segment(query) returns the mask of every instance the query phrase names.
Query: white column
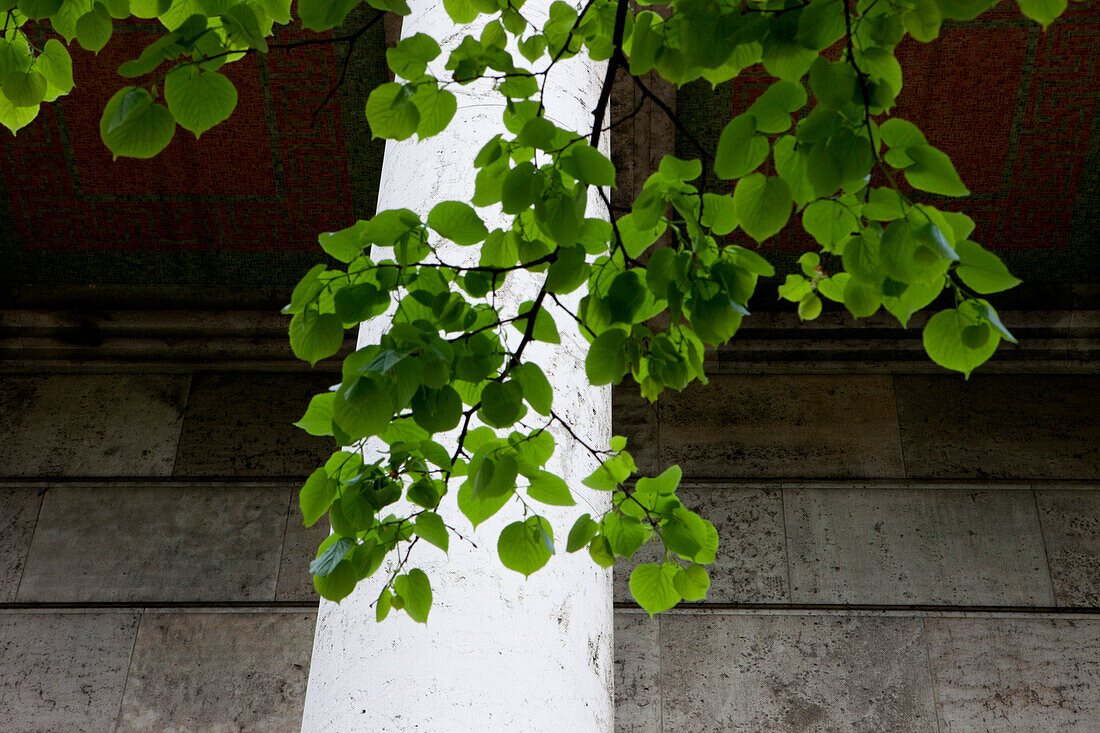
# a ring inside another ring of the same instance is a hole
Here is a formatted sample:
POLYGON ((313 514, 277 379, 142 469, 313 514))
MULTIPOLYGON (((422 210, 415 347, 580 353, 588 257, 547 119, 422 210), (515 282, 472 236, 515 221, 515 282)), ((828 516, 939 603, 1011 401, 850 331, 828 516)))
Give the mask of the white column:
MULTIPOLYGON (((586 490, 579 481, 596 466, 590 455, 562 431, 554 430, 558 448, 548 468, 564 476, 579 497, 579 505, 568 509, 546 507, 543 513, 552 523, 559 553, 529 579, 502 567, 495 549, 500 529, 523 515, 515 502, 473 532, 454 503, 457 481, 440 511, 478 545, 476 549, 452 536, 449 555, 419 542, 409 564, 427 571, 433 587, 433 607, 426 626, 396 612, 379 625, 370 606, 379 592, 379 582, 367 581, 340 604, 321 601, 304 713, 303 731, 331 733, 354 731, 421 731, 425 733, 462 733, 504 731, 611 733, 613 726, 613 628, 610 573, 596 566, 584 551, 571 555, 564 552, 566 534, 577 516, 586 512, 598 516, 608 505, 609 495, 586 490)), ((477 84, 457 89, 459 111, 447 132, 422 142, 387 143, 378 208, 408 207, 424 215, 438 200, 470 200, 474 183, 473 157, 486 141, 502 130, 500 97, 487 85, 477 84)), ((531 344, 524 355, 540 365, 555 388, 555 409, 589 445, 605 446, 610 434, 610 391, 588 386, 583 366, 586 344, 566 317, 557 317, 562 345, 531 344)), ((547 115, 565 129, 589 130, 605 66, 575 58, 554 68, 546 95, 547 115)), ((437 76, 444 79, 443 62, 466 32, 457 32, 440 2, 418 0, 404 22, 402 36, 425 32, 440 41, 444 53, 433 65, 437 76)), ((541 275, 516 277, 496 299, 506 313, 534 295, 541 275)), ((543 21, 551 0, 528 0, 521 12, 535 24, 543 21)), ((469 262, 472 248, 451 248, 440 253, 445 262, 469 262)), ((360 334, 360 344, 376 342, 381 326, 366 324, 360 334)), ((505 223, 501 213, 480 211, 490 229, 505 223)), ((589 216, 599 211, 590 197, 589 216)))

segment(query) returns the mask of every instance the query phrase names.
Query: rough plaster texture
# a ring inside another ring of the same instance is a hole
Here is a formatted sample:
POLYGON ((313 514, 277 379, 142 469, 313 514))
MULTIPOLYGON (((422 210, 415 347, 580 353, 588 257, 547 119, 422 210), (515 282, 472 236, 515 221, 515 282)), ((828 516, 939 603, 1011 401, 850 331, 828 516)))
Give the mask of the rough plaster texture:
POLYGON ((314 613, 212 613, 146 613, 141 620, 119 717, 118 732, 157 731, 161 733, 288 733, 298 729, 308 671, 310 640, 315 618, 314 613))
POLYGON ((199 374, 195 376, 180 442, 179 454, 173 476, 306 476, 326 459, 331 449, 329 440, 309 435, 291 424, 301 417, 312 396, 327 389, 337 379, 332 374, 199 374))
POLYGON ((921 619, 806 615, 680 614, 661 618, 661 680, 665 730, 704 733, 729 733, 733 731, 846 731, 871 733, 934 730, 935 714, 921 619))
POLYGON ((46 612, 0 612, 0 728, 7 733, 54 731, 100 733, 113 729, 119 709, 138 622, 138 614, 133 612, 46 612))
POLYGON ((794 603, 913 604, 960 606, 1054 606, 1054 602, 1034 497, 1030 491, 984 491, 921 489, 848 490, 844 489, 785 490, 786 521, 790 555, 791 599, 794 603))
POLYGON ((1092 733, 1100 729, 1100 619, 1014 618, 931 618, 925 620, 941 733, 956 733, 964 731, 1048 731, 1092 733))
MULTIPOLYGON (((400 614, 378 626, 373 621, 377 583, 367 583, 339 605, 321 604, 303 726, 304 731, 360 730, 391 731, 500 731, 517 729, 609 732, 612 728, 612 620, 610 575, 582 555, 559 555, 529 580, 502 567, 493 551, 500 529, 521 516, 518 507, 510 506, 471 534, 479 549, 453 538, 449 556, 426 547, 411 562, 427 571, 433 583, 433 607, 427 628, 400 614)), ((481 83, 455 89, 459 109, 448 133, 422 142, 387 143, 378 209, 405 206, 425 214, 437 200, 468 199, 473 189, 472 157, 502 127, 500 98, 481 83)), ((590 445, 606 445, 610 427, 610 390, 589 388, 583 369, 586 342, 573 330, 562 328, 562 345, 552 348, 533 343, 524 356, 539 364, 555 388, 555 408, 590 445)), ((551 73, 546 94, 548 117, 566 128, 585 128, 602 80, 602 65, 575 58, 551 73)), ((457 35, 440 2, 421 0, 403 23, 403 36, 423 31, 442 41, 440 64, 466 31, 457 35)), ((595 466, 588 455, 565 435, 557 433, 558 450, 551 466, 575 486, 595 466)), ((497 301, 507 315, 532 296, 540 276, 514 276, 498 294, 497 301)), ((585 511, 599 513, 608 498, 591 492, 584 499, 592 508, 546 511, 561 544, 574 518, 585 511)), ((477 255, 472 248, 441 247, 441 260, 460 264, 477 255)), ((551 3, 541 0, 525 4, 523 13, 531 22, 540 23, 551 3)), ((454 506, 452 490, 442 509, 466 533, 470 527, 454 506)), ((360 333, 360 344, 376 340, 380 327, 369 324, 360 333)), ((490 229, 504 222, 499 212, 484 211, 490 229)))
POLYGON ((190 378, 186 375, 60 374, 31 377, 5 375, 0 384, 0 474, 5 476, 170 476, 177 449, 190 378))
POLYGON ((286 490, 232 486, 117 486, 97 487, 57 485, 47 491, 18 594, 19 601, 77 602, 82 601, 235 601, 274 599, 286 518, 286 490))
POLYGON ((713 477, 788 477, 811 478, 840 477, 896 477, 902 475, 901 451, 892 384, 888 376, 740 375, 714 375, 707 386, 692 385, 680 393, 665 393, 660 402, 660 465, 680 464, 686 476, 713 477))
POLYGON ((1067 607, 1100 607, 1100 491, 1062 491, 1042 490, 1035 493, 1042 523, 1046 549, 1057 605, 1067 607))

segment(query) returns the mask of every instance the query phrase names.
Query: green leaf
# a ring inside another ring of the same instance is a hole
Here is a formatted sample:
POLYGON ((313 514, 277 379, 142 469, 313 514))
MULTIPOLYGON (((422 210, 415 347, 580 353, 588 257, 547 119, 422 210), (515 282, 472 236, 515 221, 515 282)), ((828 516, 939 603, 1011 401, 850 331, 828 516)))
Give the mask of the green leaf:
POLYGON ((449 533, 441 517, 433 512, 427 511, 419 514, 413 524, 417 535, 432 544, 447 552, 449 547, 449 533))
POLYGON ((35 63, 35 68, 45 77, 49 87, 46 96, 46 101, 51 101, 60 95, 69 93, 74 86, 71 57, 67 49, 56 39, 48 39, 44 45, 42 52, 35 63))
POLYGON ((4 96, 0 93, 0 122, 14 134, 35 119, 39 111, 39 107, 16 107, 4 96))
POLYGON ((683 598, 675 586, 674 579, 680 567, 674 563, 653 564, 648 563, 639 565, 631 572, 629 586, 633 597, 651 617, 655 614, 673 607, 683 598))
POLYGON ((482 392, 482 405, 478 413, 480 420, 493 427, 502 428, 511 426, 525 414, 526 408, 523 404, 523 393, 521 387, 515 382, 489 382, 482 392))
POLYGON ((325 31, 341 24, 350 11, 359 4, 360 0, 299 0, 297 6, 297 12, 305 28, 315 31, 325 31))
POLYGON ((662 495, 669 495, 674 494, 682 477, 682 472, 679 466, 674 465, 667 469, 658 476, 653 478, 639 478, 635 487, 635 492, 641 494, 652 493, 662 495))
POLYGON ((394 412, 392 401, 388 393, 371 378, 360 377, 348 387, 342 387, 336 394, 333 407, 333 418, 336 425, 352 440, 357 440, 382 433, 389 424, 394 412))
POLYGON ((881 254, 881 246, 880 235, 871 229, 867 229, 862 232, 860 236, 853 236, 845 243, 842 257, 845 271, 851 273, 853 277, 868 282, 880 282, 884 276, 881 254))
POLYGON ((152 96, 144 89, 136 87, 123 87, 107 102, 100 123, 100 136, 116 158, 121 156, 145 159, 153 157, 167 146, 173 137, 176 125, 173 116, 165 107, 154 104, 152 96))
POLYGON ((736 209, 731 196, 708 193, 703 193, 703 209, 700 222, 705 226, 711 229, 714 234, 721 236, 731 233, 738 225, 736 209))
POLYGON ((46 97, 47 83, 46 77, 36 71, 25 71, 13 70, 3 76, 0 86, 5 97, 16 107, 37 107, 46 97))
POLYGON ((378 86, 370 93, 366 106, 366 115, 373 137, 401 140, 411 137, 416 131, 420 121, 419 110, 412 100, 412 93, 403 85, 391 82, 378 86))
POLYGON ((294 315, 291 321, 289 329, 291 347, 296 357, 313 365, 319 361, 336 353, 343 343, 344 331, 342 323, 338 317, 333 314, 321 314, 314 310, 306 310, 294 315))
POLYGON ((762 242, 780 231, 786 224, 791 214, 793 202, 789 185, 779 177, 766 177, 759 173, 753 173, 741 179, 735 189, 733 198, 741 228, 750 236, 758 242, 762 242))
POLYGON ((343 560, 347 554, 356 544, 354 540, 345 537, 341 537, 334 542, 325 547, 310 564, 309 569, 313 575, 323 577, 331 574, 339 562, 343 560))
POLYGON ((484 493, 475 491, 472 480, 461 485, 457 498, 458 507, 471 523, 474 528, 493 516, 503 507, 512 496, 510 491, 497 494, 484 493))
POLYGON ((75 25, 75 29, 77 40, 84 49, 98 53, 107 43, 111 37, 113 29, 111 18, 106 8, 102 3, 96 2, 90 11, 78 18, 75 25))
POLYGON ((446 128, 453 118, 457 110, 457 100, 454 94, 445 89, 441 89, 433 84, 421 84, 412 96, 412 101, 419 113, 419 122, 416 129, 417 136, 422 140, 440 133, 446 128))
POLYGON ((380 623, 387 617, 392 607, 392 603, 393 597, 388 587, 382 590, 377 600, 375 613, 376 617, 376 622, 380 623))
POLYGON ((844 61, 831 62, 824 57, 819 57, 811 67, 809 75, 809 83, 814 95, 823 106, 830 109, 840 109, 850 103, 855 92, 857 79, 855 73, 850 64, 844 61))
POLYGON ((403 600, 405 612, 415 621, 421 623, 426 623, 432 602, 432 593, 428 576, 421 570, 415 567, 408 574, 398 576, 394 582, 394 588, 397 594, 403 600))
POLYGON ((324 468, 318 468, 309 476, 299 493, 300 506, 305 526, 311 526, 327 512, 335 497, 338 485, 337 481, 329 477, 324 468))
POLYGON ((394 48, 387 49, 386 54, 387 62, 390 68, 397 76, 410 80, 417 78, 424 74, 428 63, 440 55, 441 50, 437 42, 427 34, 417 33, 409 37, 400 40, 394 48))
POLYGON ((730 121, 723 130, 719 139, 714 162, 714 173, 724 180, 739 178, 755 170, 767 157, 769 149, 767 138, 756 133, 756 120, 751 114, 742 114, 730 121))
POLYGON ((574 506, 576 502, 565 480, 555 474, 545 471, 540 471, 536 476, 530 479, 530 483, 527 493, 532 499, 546 504, 558 506, 574 506))
POLYGON ((339 602, 353 591, 359 578, 358 572, 353 564, 348 560, 343 560, 335 566, 327 576, 313 576, 313 582, 315 589, 321 597, 334 602, 339 602))
POLYGON ((349 263, 361 254, 367 243, 365 237, 368 225, 368 221, 360 220, 350 227, 336 232, 323 232, 318 237, 318 242, 324 251, 338 261, 349 263))
POLYGON ((807 98, 805 90, 800 83, 781 79, 767 88, 750 106, 747 113, 755 118, 756 129, 762 132, 772 134, 784 132, 790 128, 792 121, 790 113, 800 109, 806 104, 807 98))
MULTIPOLYGON (((915 0, 915 8, 904 16, 905 27, 914 38, 925 43, 935 40, 939 35, 943 17, 939 7, 935 0, 915 0)), ((1062 2, 1064 7, 1065 0, 1053 0, 1057 2, 1062 2)))
POLYGON ((581 182, 587 185, 606 186, 615 187, 615 167, 601 152, 583 143, 577 143, 569 148, 568 152, 560 158, 560 164, 563 170, 577 178, 581 182))
POLYGON ((427 218, 427 224, 442 236, 458 245, 467 246, 479 243, 488 236, 488 230, 473 208, 467 204, 457 201, 444 201, 434 206, 427 218))
POLYGON ((995 334, 988 334, 984 340, 974 338, 974 334, 980 334, 981 323, 976 319, 965 315, 957 309, 948 309, 935 314, 925 326, 922 339, 926 351, 931 359, 943 367, 961 372, 968 378, 972 370, 989 359, 996 350, 1000 337, 995 334))
POLYGON ((510 524, 502 530, 497 543, 498 554, 504 566, 528 577, 546 564, 554 552, 552 528, 546 518, 533 516, 524 521, 510 524))
POLYGON ((599 529, 599 525, 586 513, 576 520, 568 535, 567 544, 567 552, 575 552, 584 547, 595 537, 599 529))
MULTIPOLYGON (((15 5, 22 14, 33 20, 45 20, 55 13, 61 8, 62 0, 19 0, 15 5)), ((5 11, 10 7, 10 3, 5 3, 5 11)))
MULTIPOLYGON (((540 307, 535 315, 535 323, 532 338, 537 341, 554 344, 560 343, 560 335, 553 319, 545 309, 540 307)), ((526 301, 519 306, 517 315, 526 317, 531 311, 534 305, 534 301, 526 301)), ((528 324, 528 318, 522 317, 510 324, 518 331, 525 334, 528 324)))
POLYGON ((601 529, 615 555, 630 558, 652 536, 652 531, 636 518, 615 513, 610 513, 604 517, 601 523, 601 529))
POLYGON ((261 30, 258 16, 253 8, 247 4, 242 2, 230 6, 221 18, 231 42, 239 43, 264 53, 268 53, 268 47, 265 37, 265 33, 261 30))
POLYGON ((237 90, 228 78, 216 72, 204 72, 193 66, 179 67, 168 74, 164 83, 164 96, 169 110, 179 125, 192 132, 199 138, 201 134, 215 125, 229 118, 237 104, 237 90))
POLYGON ((510 373, 512 378, 521 387, 523 396, 535 411, 544 416, 549 416, 551 412, 553 390, 541 368, 533 362, 525 362, 512 368, 510 373))
POLYGON ((629 358, 624 347, 629 336, 623 331, 616 328, 605 331, 596 338, 590 346, 585 362, 585 369, 590 383, 595 386, 618 383, 629 369, 629 358))
POLYGON ((954 166, 947 155, 930 145, 920 145, 906 148, 905 153, 916 162, 912 165, 903 169, 906 179, 914 188, 938 194, 957 197, 969 195, 969 191, 962 182, 954 166))
POLYGON ((704 600, 710 585, 709 575, 703 565, 693 564, 683 568, 679 568, 673 578, 673 584, 675 589, 685 600, 690 602, 704 600))
POLYGON ((462 415, 462 400, 452 386, 446 384, 438 389, 430 389, 422 386, 414 395, 411 402, 413 418, 416 423, 431 433, 446 432, 457 427, 462 415))
POLYGON ((1029 18, 1039 23, 1045 28, 1062 14, 1067 9, 1067 0, 1016 0, 1022 13, 1029 18))
POLYGON ((960 260, 956 271, 962 282, 978 293, 986 294, 1004 291, 1018 285, 1021 281, 1010 273, 1007 267, 997 255, 984 249, 974 241, 963 240, 956 243, 956 247, 960 260))
POLYGON ((847 207, 836 201, 827 199, 811 202, 802 212, 802 223, 805 230, 826 250, 830 250, 838 244, 848 239, 859 227, 858 219, 847 207))
POLYGON ((332 392, 326 392, 312 397, 304 415, 293 424, 311 435, 320 436, 327 436, 332 435, 333 406, 336 394, 332 392))
POLYGON ((853 316, 857 318, 868 317, 876 312, 882 303, 882 296, 881 289, 876 286, 852 277, 843 287, 843 301, 845 306, 853 316))
POLYGON ((472 22, 479 14, 478 10, 470 0, 444 0, 444 9, 453 21, 458 24, 464 24, 472 22))

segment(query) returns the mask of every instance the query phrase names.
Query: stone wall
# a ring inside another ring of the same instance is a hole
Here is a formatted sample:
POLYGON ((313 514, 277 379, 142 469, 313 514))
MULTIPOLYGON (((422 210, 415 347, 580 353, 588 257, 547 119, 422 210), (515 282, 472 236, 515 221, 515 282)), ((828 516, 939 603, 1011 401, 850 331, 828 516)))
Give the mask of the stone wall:
MULTIPOLYGON (((715 373, 708 388, 693 388, 651 407, 622 388, 615 395, 615 421, 649 471, 679 461, 686 474, 685 498, 714 521, 723 539, 708 600, 650 619, 630 602, 621 571, 616 592, 617 731, 1094 731, 1100 726, 1100 376, 1090 374, 977 374, 968 381, 949 375, 894 373, 715 373)), ((162 363, 51 362, 51 373, 12 360, 0 382, 0 707, 5 731, 296 730, 300 718, 316 606, 305 567, 324 530, 300 527, 295 490, 328 447, 290 426, 311 394, 328 386, 334 375, 269 362, 250 368, 235 351, 232 360, 184 370, 162 363)))

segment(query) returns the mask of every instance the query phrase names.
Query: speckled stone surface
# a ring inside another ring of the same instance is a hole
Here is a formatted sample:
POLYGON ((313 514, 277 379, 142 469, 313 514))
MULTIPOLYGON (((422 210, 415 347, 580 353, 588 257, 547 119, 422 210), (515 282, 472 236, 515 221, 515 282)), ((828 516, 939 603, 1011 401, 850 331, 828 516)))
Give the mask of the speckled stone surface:
POLYGON ((662 723, 660 685, 660 638, 659 629, 660 619, 652 619, 644 612, 616 612, 615 619, 615 733, 662 733, 662 723))
POLYGON ((892 383, 888 376, 744 375, 713 375, 708 386, 694 385, 679 393, 668 393, 660 399, 660 451, 662 464, 680 464, 686 476, 740 478, 767 477, 819 478, 838 477, 895 477, 903 475, 892 383))
POLYGON ((664 470, 665 466, 660 465, 658 418, 658 406, 651 403, 640 395, 638 385, 628 378, 623 383, 612 388, 612 417, 614 434, 625 436, 628 440, 627 449, 635 460, 641 475, 655 475, 664 470))
POLYGON ((174 476, 299 476, 303 479, 327 458, 334 448, 333 439, 311 436, 293 425, 304 413, 312 396, 326 390, 339 376, 325 373, 279 374, 196 374, 180 440, 179 456, 174 476))
POLYGON ((789 489, 784 492, 790 557, 791 597, 795 603, 918 604, 965 606, 1054 606, 1034 497, 1030 491, 981 491, 925 489, 905 490, 789 489))
POLYGON ((0 476, 170 476, 176 454, 190 377, 186 375, 132 374, 59 374, 42 376, 2 375, 0 388, 0 476))
POLYGON ((147 613, 142 618, 119 718, 118 732, 157 731, 164 733, 246 731, 252 733, 279 733, 299 730, 309 664, 315 618, 314 613, 209 613, 147 613))
POLYGON ((38 487, 13 487, 0 489, 0 602, 10 602, 15 600, 41 501, 38 487))
POLYGON ((327 518, 321 518, 311 527, 304 526, 298 498, 298 489, 291 491, 287 517, 286 532, 282 550, 276 598, 277 601, 318 601, 319 597, 314 587, 309 569, 310 562, 315 558, 319 545, 329 535, 330 530, 327 518))
MULTIPOLYGON (((789 601, 781 491, 747 488, 727 488, 717 485, 705 488, 682 487, 677 493, 685 505, 713 523, 719 535, 719 547, 715 562, 707 568, 712 581, 706 602, 751 603, 781 603, 789 601)), ((632 601, 629 590, 629 572, 640 562, 660 562, 660 550, 658 544, 644 548, 629 562, 617 564, 614 571, 615 601, 632 601)))
POLYGON ((43 612, 0 612, 0 728, 7 733, 55 731, 98 733, 112 730, 117 717, 138 622, 138 614, 133 612, 43 612))
POLYGON ((936 728, 933 698, 921 620, 917 617, 708 614, 670 614, 661 620, 662 703, 664 712, 664 730, 703 733, 729 733, 735 731, 846 731, 871 733, 912 731, 933 732, 936 728))
POLYGON ((967 381, 951 376, 894 376, 907 477, 951 478, 1088 479, 1100 477, 1100 375, 990 375, 976 374, 967 381))
POLYGON ((956 733, 975 731, 1057 731, 1061 733, 1094 733, 1100 729, 1100 619, 1004 618, 930 618, 925 620, 941 733, 956 733))
POLYGON ((58 485, 47 492, 26 564, 18 601, 76 602, 97 601, 269 601, 274 598, 286 517, 286 488, 223 486, 120 486, 90 487, 58 485))
POLYGON ((1038 490, 1036 495, 1055 594, 1058 606, 1100 608, 1100 490, 1074 490, 1070 491, 1038 490))

